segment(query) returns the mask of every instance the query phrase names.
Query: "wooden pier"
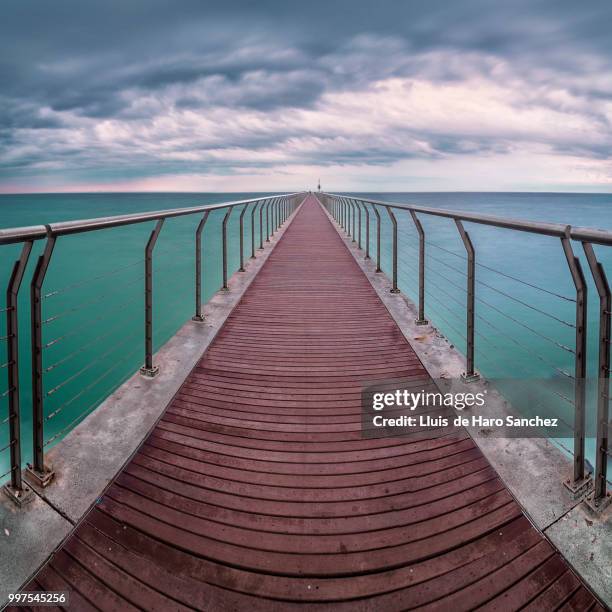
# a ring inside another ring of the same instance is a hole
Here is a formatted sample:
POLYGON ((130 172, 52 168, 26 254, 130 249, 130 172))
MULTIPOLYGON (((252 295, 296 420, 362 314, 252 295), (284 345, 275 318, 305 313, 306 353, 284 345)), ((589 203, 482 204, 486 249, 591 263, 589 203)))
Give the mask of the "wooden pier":
POLYGON ((546 538, 535 528, 466 431, 451 436, 422 432, 394 438, 364 439, 361 430, 361 392, 371 380, 410 380, 421 387, 433 381, 313 195, 307 197, 273 252, 218 335, 167 408, 157 426, 76 530, 24 590, 72 591, 70 610, 239 610, 258 611, 291 610, 386 611, 411 609, 446 610, 591 610, 604 609, 546 538))

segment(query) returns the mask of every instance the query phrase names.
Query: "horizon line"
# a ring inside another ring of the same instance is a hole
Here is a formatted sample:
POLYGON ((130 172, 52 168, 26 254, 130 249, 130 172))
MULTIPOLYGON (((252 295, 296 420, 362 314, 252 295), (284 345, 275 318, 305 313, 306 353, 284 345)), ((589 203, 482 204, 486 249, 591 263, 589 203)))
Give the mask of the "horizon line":
MULTIPOLYGON (((190 194, 197 195, 220 194, 273 194, 296 193, 301 192, 296 190, 250 191, 239 190, 235 191, 197 191, 155 190, 133 191, 50 191, 0 192, 0 196, 23 196, 46 195, 122 195, 131 194, 135 195, 156 194, 190 194)), ((322 190, 321 193, 366 194, 400 194, 404 193, 417 194, 447 193, 452 194, 484 193, 513 194, 565 194, 588 195, 612 195, 612 191, 582 191, 542 190, 442 190, 416 190, 412 191, 396 190, 349 190, 337 188, 329 191, 322 190)), ((315 190, 303 189, 304 192, 319 193, 315 190)))

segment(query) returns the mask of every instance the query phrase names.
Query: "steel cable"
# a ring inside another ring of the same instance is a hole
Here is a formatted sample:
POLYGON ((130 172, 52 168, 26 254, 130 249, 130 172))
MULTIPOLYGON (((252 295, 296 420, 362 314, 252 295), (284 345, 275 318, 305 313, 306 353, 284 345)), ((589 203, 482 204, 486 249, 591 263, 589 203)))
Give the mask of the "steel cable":
MULTIPOLYGON (((109 395, 109 391, 105 390, 105 392, 96 399, 86 410, 81 413, 66 426, 43 443, 45 447, 50 444, 55 440, 62 436, 81 420, 86 417, 89 413, 99 405, 99 403, 109 395)), ((83 392, 92 388, 112 372, 116 367, 130 358, 142 347, 138 347, 126 355, 121 360, 116 361, 114 365, 87 387, 83 391, 83 392)))
MULTIPOLYGON (((534 329, 530 326, 515 318, 499 308, 491 304, 479 296, 475 296, 476 301, 490 308, 514 323, 526 329, 532 333, 561 349, 572 354, 575 354, 575 350, 559 342, 553 338, 551 338, 534 329)), ((466 293, 468 293, 466 289, 454 283, 454 282, 439 271, 434 269, 433 272, 445 280, 449 284, 466 293)), ((575 326, 556 318, 552 315, 548 315, 553 319, 563 323, 569 327, 575 328, 575 326)))
MULTIPOLYGON (((560 299, 574 303, 577 301, 575 299, 555 292, 540 286, 531 283, 481 263, 476 262, 476 265, 504 277, 519 283, 538 290, 560 299)), ((435 243, 427 241, 427 244, 463 260, 468 260, 465 256, 446 249, 435 243)))
POLYGON ((113 290, 97 296, 94 298, 76 305, 57 314, 47 318, 42 321, 43 325, 56 321, 68 315, 79 311, 84 308, 100 302, 110 296, 113 296, 122 291, 139 283, 144 279, 144 275, 142 275, 137 278, 130 281, 118 287, 113 288, 113 290))
POLYGON ((55 338, 44 345, 42 349, 47 349, 58 344, 59 343, 64 340, 75 336, 83 331, 91 328, 93 323, 99 322, 105 320, 119 312, 123 311, 130 305, 137 301, 142 299, 142 295, 137 295, 124 302, 114 309, 110 311, 107 311, 101 315, 89 321, 73 330, 55 338))
POLYGON ((66 286, 60 289, 52 291, 41 296, 41 299, 47 299, 67 292, 73 289, 79 288, 108 277, 115 275, 122 271, 136 266, 137 265, 144 263, 144 259, 142 259, 120 267, 98 276, 82 280, 66 286))
POLYGON ((125 321, 122 321, 122 323, 108 331, 95 337, 64 357, 58 360, 51 365, 45 368, 44 372, 49 372, 55 369, 75 356, 83 352, 92 346, 97 342, 106 339, 111 336, 124 326, 125 321))
MULTIPOLYGON (((476 283, 486 287, 491 290, 511 300, 540 314, 558 322, 568 327, 575 329, 575 324, 561 319, 550 313, 540 309, 509 294, 479 279, 475 279, 476 283)), ((428 253, 426 257, 459 273, 466 276, 466 272, 458 269, 445 262, 434 257, 428 253)), ((450 283, 466 292, 466 290, 453 283, 448 279, 444 278, 450 283)), ((481 298, 476 296, 477 300, 481 298)))
MULTIPOLYGON (((575 377, 552 363, 545 357, 534 351, 500 329, 486 318, 479 314, 476 314, 476 318, 484 322, 501 335, 507 338, 519 346, 529 354, 535 357, 562 375, 571 379, 575 377)), ((426 288, 426 293, 435 300, 438 296, 432 295, 426 288)), ((565 347, 568 352, 575 354, 575 351, 568 347, 565 347)), ((475 333, 485 339, 486 337, 476 331, 475 333)), ((556 341, 543 337, 546 339, 555 343, 556 341)), ((532 331, 529 327, 525 326, 528 330, 532 331)), ((465 340, 465 335, 461 337, 465 340)))
MULTIPOLYGON (((91 369, 95 365, 99 363, 118 349, 134 338, 140 332, 134 332, 126 337, 120 342, 112 346, 106 351, 91 361, 85 366, 48 391, 47 391, 46 396, 51 396, 67 384, 73 381, 83 374, 91 369)), ((63 404, 60 408, 55 410, 46 417, 47 421, 52 418, 65 407, 74 401, 80 394, 78 394, 63 404)))

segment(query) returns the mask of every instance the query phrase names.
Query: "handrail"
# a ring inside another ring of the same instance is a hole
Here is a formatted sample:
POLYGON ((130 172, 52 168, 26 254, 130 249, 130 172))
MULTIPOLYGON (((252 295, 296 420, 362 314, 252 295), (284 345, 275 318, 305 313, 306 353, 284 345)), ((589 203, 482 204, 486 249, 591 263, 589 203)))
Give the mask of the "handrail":
POLYGON ((58 236, 91 231, 150 221, 154 221, 182 216, 258 202, 270 198, 289 198, 297 196, 304 192, 297 192, 284 194, 268 195, 257 198, 225 202, 217 204, 154 211, 85 219, 81 220, 67 221, 41 225, 12 228, 0 229, 0 245, 40 239, 47 237, 49 233, 58 236))
MULTIPOLYGON (((45 240, 42 253, 37 259, 30 281, 30 322, 32 374, 32 463, 26 471, 26 478, 41 487, 47 486, 53 479, 53 472, 44 462, 44 448, 60 434, 44 442, 44 423, 61 410, 45 415, 43 408, 45 396, 43 385, 43 351, 56 342, 43 344, 43 326, 55 318, 42 319, 42 300, 58 292, 43 295, 42 289, 58 238, 63 236, 148 222, 157 222, 144 248, 144 318, 145 360, 140 372, 145 377, 155 377, 160 369, 153 363, 153 265, 155 244, 166 220, 183 216, 203 214, 195 231, 195 308, 194 321, 203 321, 201 294, 202 255, 201 240, 203 228, 211 211, 226 210, 221 227, 223 289, 228 291, 228 221, 234 208, 241 207, 239 228, 240 262, 239 272, 244 272, 244 231, 243 216, 252 204, 253 215, 258 205, 260 213, 260 236, 263 231, 261 224, 261 210, 266 206, 266 242, 297 208, 304 196, 304 192, 293 193, 265 195, 261 197, 196 206, 60 222, 24 227, 0 229, 0 245, 23 243, 20 257, 15 263, 7 288, 7 303, 4 311, 7 321, 7 336, 1 339, 7 341, 8 418, 4 422, 9 424, 9 446, 0 445, 0 453, 10 450, 10 471, 0 477, 10 476, 10 483, 3 488, 16 503, 22 504, 26 494, 21 475, 21 448, 18 347, 19 341, 18 311, 19 307, 18 293, 35 240, 45 240)), ((81 390, 70 402, 82 395, 81 390)), ((250 233, 254 243, 254 227, 250 233)), ((252 243, 253 257, 256 251, 252 243)))
POLYGON ((612 231, 602 229, 582 227, 574 227, 568 224, 552 223, 501 217, 493 215, 484 215, 467 211, 459 211, 386 201, 376 200, 361 197, 341 195, 332 193, 324 193, 330 197, 354 199, 374 205, 390 208, 411 211, 424 214, 497 227, 561 238, 567 236, 578 241, 612 246, 612 231))
MULTIPOLYGON (((473 223, 558 238, 575 287, 575 315, 575 337, 575 349, 554 343, 574 355, 574 374, 561 372, 574 380, 574 445, 573 478, 564 483, 576 498, 590 494, 586 501, 594 510, 601 511, 612 499, 607 493, 607 465, 610 454, 608 442, 611 347, 610 337, 612 308, 612 296, 603 266, 597 259, 592 244, 612 246, 612 231, 590 228, 574 227, 570 225, 501 217, 470 212, 435 208, 353 196, 320 192, 319 200, 342 230, 355 242, 355 218, 353 204, 370 205, 377 216, 377 263, 376 272, 380 272, 380 210, 386 210, 391 221, 392 281, 391 292, 398 293, 398 224, 392 210, 409 212, 419 237, 418 260, 418 317, 415 324, 426 324, 425 311, 425 233, 418 216, 429 215, 453 220, 465 247, 467 268, 464 273, 467 283, 464 289, 466 297, 465 308, 466 320, 465 339, 467 348, 466 369, 462 379, 467 382, 478 380, 479 376, 474 364, 476 287, 475 280, 475 248, 462 222, 473 223), (600 300, 599 336, 599 369, 597 411, 596 463, 593 480, 586 471, 585 460, 586 369, 587 287, 580 261, 573 251, 572 240, 581 242, 600 300), (346 220, 352 218, 352 227, 346 220)), ((361 232, 361 215, 359 215, 359 235, 361 232)))

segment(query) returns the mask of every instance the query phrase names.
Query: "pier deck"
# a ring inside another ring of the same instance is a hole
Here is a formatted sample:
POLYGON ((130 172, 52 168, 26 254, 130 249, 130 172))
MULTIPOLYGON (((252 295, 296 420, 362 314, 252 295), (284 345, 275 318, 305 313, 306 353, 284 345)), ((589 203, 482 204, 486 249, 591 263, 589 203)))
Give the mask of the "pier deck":
POLYGON ((467 610, 481 606, 493 610, 603 609, 550 543, 532 525, 466 431, 452 437, 422 432, 398 438, 362 439, 360 403, 362 387, 373 380, 412 379, 421 386, 431 381, 427 372, 313 196, 308 198, 215 340, 180 389, 151 435, 70 537, 26 589, 72 591, 71 610, 181 610, 343 610, 467 610))

